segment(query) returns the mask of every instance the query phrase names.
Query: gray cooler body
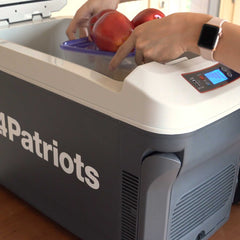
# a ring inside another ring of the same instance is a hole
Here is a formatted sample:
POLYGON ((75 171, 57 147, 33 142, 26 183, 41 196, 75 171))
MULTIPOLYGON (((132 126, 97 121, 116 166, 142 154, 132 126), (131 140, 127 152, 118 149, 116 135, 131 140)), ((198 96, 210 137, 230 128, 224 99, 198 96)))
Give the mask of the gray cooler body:
POLYGON ((0 183, 46 215, 84 240, 194 240, 207 239, 228 220, 235 189, 239 164, 240 124, 239 95, 240 85, 238 74, 228 69, 232 76, 228 78, 224 71, 224 66, 206 61, 199 57, 188 59, 183 58, 165 65, 151 63, 137 67, 122 81, 117 81, 86 67, 64 60, 64 54, 59 45, 66 40, 65 30, 70 20, 62 18, 54 19, 43 19, 37 14, 37 18, 32 22, 23 22, 4 25, 0 32, 0 183), (212 77, 216 72, 225 74, 218 82, 212 77), (204 84, 197 79, 200 75, 205 77, 204 84))

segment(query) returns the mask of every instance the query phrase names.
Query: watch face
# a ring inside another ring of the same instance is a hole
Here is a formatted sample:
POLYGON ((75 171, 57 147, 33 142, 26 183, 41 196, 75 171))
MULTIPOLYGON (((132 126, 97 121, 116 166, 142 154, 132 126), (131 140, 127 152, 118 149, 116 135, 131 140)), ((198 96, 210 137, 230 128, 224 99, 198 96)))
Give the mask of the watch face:
POLYGON ((198 43, 198 46, 209 49, 214 49, 215 44, 218 37, 219 31, 219 27, 217 26, 206 24, 204 24, 202 29, 198 43))

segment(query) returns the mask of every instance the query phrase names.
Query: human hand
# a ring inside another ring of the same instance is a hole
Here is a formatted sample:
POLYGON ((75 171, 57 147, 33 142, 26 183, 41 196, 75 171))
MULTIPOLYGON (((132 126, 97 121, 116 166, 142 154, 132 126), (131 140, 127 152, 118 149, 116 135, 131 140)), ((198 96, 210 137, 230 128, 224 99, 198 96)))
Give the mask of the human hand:
POLYGON ((79 37, 84 37, 88 36, 88 34, 87 29, 89 20, 92 16, 101 11, 105 9, 116 9, 119 2, 119 0, 88 0, 83 6, 78 9, 75 15, 69 25, 66 31, 66 33, 69 39, 72 40, 76 38, 76 33, 78 29, 79 31, 79 37))
POLYGON ((205 14, 189 13, 176 13, 163 18, 150 21, 138 26, 121 47, 120 47, 111 61, 109 67, 113 71, 129 53, 135 48, 136 53, 135 58, 137 64, 143 64, 152 61, 156 61, 161 63, 165 63, 178 57, 186 51, 190 51, 199 54, 199 49, 197 45, 198 38, 203 24, 209 20, 210 16, 205 14))

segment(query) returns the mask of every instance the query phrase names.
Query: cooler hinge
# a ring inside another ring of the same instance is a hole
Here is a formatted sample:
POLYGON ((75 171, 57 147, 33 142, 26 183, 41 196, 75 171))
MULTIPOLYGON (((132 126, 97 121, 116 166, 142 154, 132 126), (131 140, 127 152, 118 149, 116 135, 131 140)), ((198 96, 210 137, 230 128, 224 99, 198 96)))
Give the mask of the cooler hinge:
POLYGON ((0 28, 5 28, 9 26, 9 24, 8 20, 0 20, 0 28))
POLYGON ((37 21, 41 21, 43 19, 42 14, 34 14, 36 15, 32 15, 32 20, 33 22, 37 21))

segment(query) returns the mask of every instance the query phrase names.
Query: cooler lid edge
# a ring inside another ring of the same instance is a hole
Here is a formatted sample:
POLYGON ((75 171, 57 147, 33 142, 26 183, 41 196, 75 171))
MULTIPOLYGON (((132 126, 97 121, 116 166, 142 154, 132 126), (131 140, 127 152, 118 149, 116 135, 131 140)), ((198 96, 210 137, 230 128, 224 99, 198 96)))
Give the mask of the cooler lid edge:
POLYGON ((60 10, 66 5, 67 1, 68 0, 0 0, 0 22, 3 21, 7 21, 9 24, 28 20, 32 20, 34 15, 41 15, 42 17, 43 18, 50 17, 52 12, 55 12, 60 10))

